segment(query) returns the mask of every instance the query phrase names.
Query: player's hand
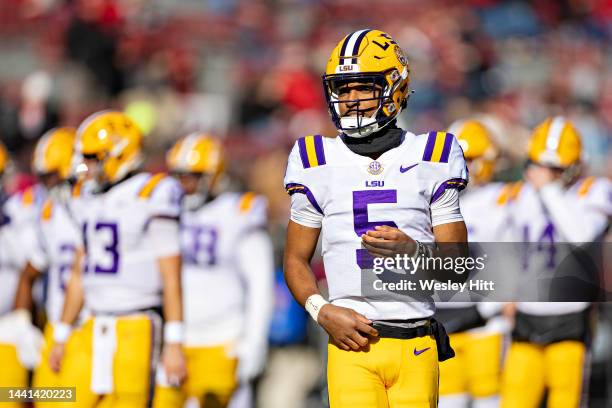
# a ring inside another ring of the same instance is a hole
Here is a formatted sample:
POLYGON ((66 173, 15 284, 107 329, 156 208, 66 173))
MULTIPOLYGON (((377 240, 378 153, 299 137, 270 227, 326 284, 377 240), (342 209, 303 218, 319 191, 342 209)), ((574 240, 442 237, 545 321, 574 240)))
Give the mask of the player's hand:
POLYGON ((50 351, 49 358, 49 362, 51 370, 57 373, 61 370, 61 365, 65 350, 65 343, 54 342, 50 351))
POLYGON ((556 181, 559 177, 558 173, 553 169, 537 165, 529 165, 525 172, 525 177, 528 182, 537 190, 538 190, 546 185, 556 181))
POLYGON ((416 248, 416 241, 406 234, 397 228, 386 226, 376 226, 374 230, 371 230, 362 235, 362 244, 373 257, 393 257, 398 254, 401 255, 405 254, 410 255, 414 255, 416 248))
POLYGON ((367 335, 374 336, 378 336, 378 331, 369 325, 373 322, 362 315, 351 309, 337 306, 330 304, 325 304, 320 310, 317 319, 318 323, 323 327, 330 336, 333 344, 344 350, 359 350, 367 346, 369 341, 367 335))
POLYGON ((162 361, 168 381, 171 386, 178 386, 185 380, 187 372, 186 367, 186 363, 182 347, 182 345, 177 343, 170 344, 165 344, 162 353, 162 361))
POLYGON ((502 314, 507 320, 513 324, 514 324, 517 309, 516 304, 517 303, 508 303, 503 306, 502 310, 502 314))

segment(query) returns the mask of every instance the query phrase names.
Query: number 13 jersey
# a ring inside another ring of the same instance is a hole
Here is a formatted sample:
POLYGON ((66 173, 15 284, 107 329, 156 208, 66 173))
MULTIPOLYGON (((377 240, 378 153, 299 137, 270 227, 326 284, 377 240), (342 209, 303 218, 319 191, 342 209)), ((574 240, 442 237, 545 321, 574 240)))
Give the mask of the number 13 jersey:
POLYGON ((368 254, 361 244, 361 235, 380 225, 396 227, 414 239, 424 242, 434 242, 433 226, 450 222, 462 221, 461 213, 432 214, 432 210, 451 193, 465 188, 468 176, 462 150, 452 133, 440 132, 418 135, 406 132, 400 145, 384 153, 375 160, 352 152, 340 137, 328 138, 317 135, 299 139, 290 154, 285 179, 285 188, 292 197, 291 220, 304 226, 322 229, 322 252, 331 302, 336 305, 351 308, 373 320, 409 319, 424 318, 433 315, 434 305, 429 299, 417 300, 404 297, 405 301, 398 301, 381 294, 365 294, 362 288, 362 270, 370 268, 367 264, 368 254))
MULTIPOLYGON (((126 314, 132 312, 161 306, 162 283, 157 259, 159 255, 155 253, 154 245, 148 234, 148 227, 155 218, 170 218, 179 220, 182 189, 175 180, 163 174, 139 173, 113 186, 106 192, 72 200, 73 211, 81 227, 86 254, 83 272, 83 284, 85 295, 85 307, 95 313, 126 314)), ((178 233, 176 237, 168 237, 168 241, 175 238, 176 242, 167 244, 178 247, 178 233)))

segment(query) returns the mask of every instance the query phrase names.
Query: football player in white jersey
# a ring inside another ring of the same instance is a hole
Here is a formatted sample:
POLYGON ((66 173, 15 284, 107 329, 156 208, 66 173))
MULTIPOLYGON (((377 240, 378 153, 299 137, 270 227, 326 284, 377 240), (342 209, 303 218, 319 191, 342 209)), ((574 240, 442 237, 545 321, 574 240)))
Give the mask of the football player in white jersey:
MULTIPOLYGON (((504 320, 500 315, 501 304, 464 301, 456 302, 437 302, 436 318, 444 324, 448 332, 456 357, 440 364, 440 408, 468 407, 471 399, 472 407, 479 408, 498 407, 498 400, 504 320)), ((470 185, 460 196, 461 210, 468 232, 469 243, 488 243, 499 242, 507 225, 507 195, 512 185, 491 182, 495 169, 495 162, 499 155, 499 151, 489 130, 481 121, 473 119, 455 121, 449 128, 449 132, 455 135, 463 150, 470 174, 470 185)))
POLYGON ((171 388, 162 384, 156 390, 154 407, 183 407, 186 398, 195 397, 202 407, 226 407, 239 382, 246 384, 262 371, 266 358, 268 332, 273 304, 273 251, 271 242, 266 231, 266 199, 253 193, 220 192, 218 186, 225 162, 221 142, 208 135, 195 133, 180 139, 169 152, 167 158, 168 168, 179 180, 185 191, 183 210, 181 217, 181 246, 183 258, 183 293, 186 336, 185 345, 188 372, 186 381, 181 388, 171 388))
MULTIPOLYGON (((45 344, 40 362, 36 368, 32 382, 33 387, 62 387, 61 373, 55 373, 50 368, 48 358, 53 336, 53 326, 59 321, 64 301, 64 293, 77 248, 82 246, 80 229, 71 213, 68 200, 71 194, 71 185, 69 181, 72 172, 73 158, 73 151, 76 129, 70 128, 58 128, 48 132, 40 139, 37 154, 39 158, 38 171, 44 178, 57 180, 57 184, 49 189, 48 197, 35 224, 35 233, 37 245, 33 245, 27 255, 28 261, 21 274, 14 308, 19 311, 29 311, 32 307, 32 292, 35 280, 46 273, 47 277, 45 296, 46 315, 45 344)), ((78 336, 72 334, 67 347, 71 361, 64 361, 63 370, 77 370, 80 365, 77 355, 73 350, 79 350, 78 336)), ((55 406, 56 402, 41 402, 34 403, 38 407, 55 406)))
POLYGON ((54 325, 54 345, 50 354, 50 366, 57 371, 61 368, 62 359, 70 331, 83 305, 92 316, 83 324, 82 335, 90 358, 81 361, 88 374, 75 379, 72 372, 63 373, 66 382, 81 388, 74 406, 87 407, 102 405, 117 407, 146 407, 150 399, 154 383, 153 378, 161 341, 160 310, 163 306, 164 324, 162 361, 172 384, 179 384, 185 376, 185 364, 182 349, 184 334, 182 319, 181 266, 179 239, 179 220, 182 191, 174 179, 163 174, 152 174, 137 171, 141 161, 141 133, 136 124, 125 114, 117 111, 102 111, 91 116, 82 123, 77 132, 76 149, 91 177, 87 195, 71 199, 72 211, 82 229, 84 249, 77 249, 75 263, 66 289, 65 300, 60 322, 54 325))
MULTIPOLYGON (((598 241, 607 230, 612 212, 610 199, 612 192, 610 180, 592 177, 581 178, 581 139, 574 125, 565 118, 559 116, 547 119, 534 130, 529 145, 529 161, 524 173, 525 182, 515 198, 512 207, 512 218, 518 240, 526 242, 523 260, 524 273, 537 273, 538 278, 545 278, 564 270, 564 262, 571 258, 560 243, 586 243, 598 241)), ((517 302, 513 339, 507 358, 502 381, 501 406, 505 408, 538 408, 547 390, 547 407, 572 408, 583 406, 584 383, 587 377, 585 367, 588 362, 588 340, 590 336, 590 305, 587 301, 571 302, 517 302)), ((542 283, 528 286, 542 291, 542 283)), ((579 288, 574 285, 570 291, 574 292, 579 288)))
MULTIPOLYGON (((15 238, 18 232, 6 211, 6 197, 4 189, 4 175, 9 163, 9 157, 4 145, 0 142, 0 201, 1 205, 0 220, 0 283, 0 337, 0 387, 26 387, 28 383, 28 373, 23 360, 22 352, 19 348, 19 342, 22 334, 20 329, 29 323, 29 314, 19 314, 11 313, 19 277, 19 272, 25 260, 22 256, 23 252, 19 248, 20 240, 15 238)), ((13 408, 22 407, 26 404, 7 402, 2 405, 13 408)))
MULTIPOLYGON (((438 397, 438 362, 454 355, 442 326, 432 319, 435 307, 430 297, 381 291, 383 280, 372 272, 379 257, 391 257, 397 254, 425 258, 440 252, 436 244, 455 243, 454 248, 466 246, 467 232, 460 212, 458 192, 467 184, 466 164, 460 147, 452 134, 443 132, 416 135, 396 127, 397 114, 406 106, 409 89, 409 66, 404 52, 389 35, 378 30, 365 29, 348 34, 332 51, 323 81, 331 117, 339 132, 338 137, 307 136, 297 141, 289 157, 285 178, 285 186, 292 199, 284 263, 287 284, 295 298, 329 334, 328 359, 328 386, 331 407, 436 407, 438 397), (329 302, 320 295, 309 263, 322 232, 322 251, 329 292, 329 302)), ((410 275, 385 271, 384 276, 406 277, 410 275)), ((440 275, 451 280, 456 273, 449 271, 440 275)))

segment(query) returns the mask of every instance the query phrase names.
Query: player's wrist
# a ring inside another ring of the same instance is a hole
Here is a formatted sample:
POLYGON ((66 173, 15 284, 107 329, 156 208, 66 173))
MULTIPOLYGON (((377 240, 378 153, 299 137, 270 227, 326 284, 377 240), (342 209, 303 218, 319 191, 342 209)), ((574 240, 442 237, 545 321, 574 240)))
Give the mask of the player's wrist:
POLYGON ((185 332, 184 323, 181 321, 167 321, 164 326, 164 343, 169 345, 172 344, 182 344, 185 339, 185 332))
POLYGON ((310 314, 314 321, 318 323, 318 319, 319 313, 322 307, 330 303, 323 298, 320 294, 313 294, 306 299, 305 306, 306 311, 310 314))
POLYGON ((411 252, 409 248, 408 254, 410 257, 414 259, 415 258, 419 255, 419 250, 421 245, 422 245, 418 240, 414 240, 412 244, 414 245, 414 246, 411 252))
POLYGON ((67 323, 63 322, 58 322, 53 325, 53 339, 55 343, 62 343, 60 344, 66 343, 71 333, 72 329, 71 325, 67 323))

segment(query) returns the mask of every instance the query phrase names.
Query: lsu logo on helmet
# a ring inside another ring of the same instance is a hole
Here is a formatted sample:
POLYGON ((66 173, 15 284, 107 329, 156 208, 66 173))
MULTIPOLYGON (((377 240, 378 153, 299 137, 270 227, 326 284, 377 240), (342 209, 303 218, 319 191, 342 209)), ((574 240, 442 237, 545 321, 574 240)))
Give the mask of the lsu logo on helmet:
POLYGON ((323 86, 331 117, 338 130, 354 137, 364 137, 382 128, 392 122, 406 105, 409 91, 410 71, 408 61, 404 52, 398 44, 388 34, 379 30, 363 29, 349 34, 339 42, 332 52, 327 64, 326 72, 323 78, 323 86), (378 102, 375 112, 371 115, 359 114, 355 116, 342 116, 340 112, 339 90, 350 83, 360 83, 367 84, 376 90, 372 98, 349 101, 342 101, 342 103, 361 103, 374 100, 378 102))

